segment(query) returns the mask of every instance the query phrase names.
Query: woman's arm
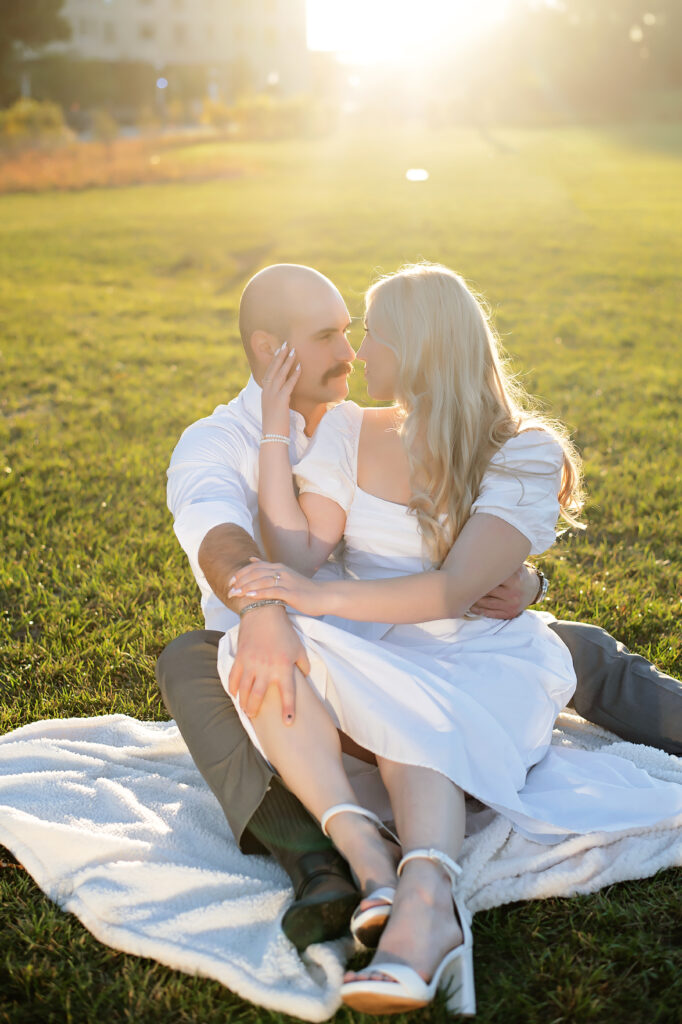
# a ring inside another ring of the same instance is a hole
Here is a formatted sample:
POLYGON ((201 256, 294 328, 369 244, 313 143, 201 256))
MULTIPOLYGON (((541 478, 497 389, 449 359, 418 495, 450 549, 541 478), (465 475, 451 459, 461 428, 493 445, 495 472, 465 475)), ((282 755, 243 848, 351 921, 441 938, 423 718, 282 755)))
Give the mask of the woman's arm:
MULTIPOLYGON (((330 499, 316 494, 302 495, 300 504, 295 494, 288 445, 285 441, 267 440, 260 446, 259 463, 259 517, 262 540, 269 557, 292 567, 305 575, 312 575, 327 559, 343 535, 346 516, 338 504, 330 499)), ((286 341, 276 353, 266 372, 262 394, 263 433, 288 437, 290 425, 290 395, 300 374, 300 364, 296 364, 294 350, 289 351, 286 341)))
POLYGON ((472 516, 466 524, 439 570, 384 580, 315 582, 288 571, 286 566, 277 566, 257 561, 237 573, 230 592, 232 596, 279 597, 298 610, 311 615, 331 614, 354 620, 394 623, 411 623, 461 617, 480 598, 508 577, 529 554, 531 543, 519 530, 497 517, 483 513, 472 516), (273 587, 275 573, 280 577, 273 587))

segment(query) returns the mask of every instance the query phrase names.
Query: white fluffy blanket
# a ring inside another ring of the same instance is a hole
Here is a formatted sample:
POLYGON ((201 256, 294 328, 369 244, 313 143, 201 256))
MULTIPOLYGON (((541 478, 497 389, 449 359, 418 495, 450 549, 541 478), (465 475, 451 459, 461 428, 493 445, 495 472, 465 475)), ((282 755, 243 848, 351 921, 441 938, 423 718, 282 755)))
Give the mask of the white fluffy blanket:
MULTIPOLYGON (((0 737, 0 840, 24 865, 42 889, 65 910, 74 913, 99 940, 119 950, 155 959, 171 967, 216 979, 248 1001, 310 1021, 326 1020, 336 1009, 346 949, 341 942, 312 946, 302 960, 280 931, 279 920, 292 895, 286 875, 271 859, 241 856, 217 802, 197 772, 175 724, 139 721, 120 715, 37 722, 0 737)), ((589 893, 614 882, 651 876, 660 869, 682 864, 682 816, 656 828, 634 832, 571 838, 552 846, 539 846, 515 834, 505 820, 485 809, 472 816, 472 830, 462 853, 464 896, 472 912, 517 900, 589 893)), ((555 743, 595 749, 606 746, 657 776, 682 783, 682 761, 651 748, 627 744, 569 714, 563 714, 555 732, 555 743)))

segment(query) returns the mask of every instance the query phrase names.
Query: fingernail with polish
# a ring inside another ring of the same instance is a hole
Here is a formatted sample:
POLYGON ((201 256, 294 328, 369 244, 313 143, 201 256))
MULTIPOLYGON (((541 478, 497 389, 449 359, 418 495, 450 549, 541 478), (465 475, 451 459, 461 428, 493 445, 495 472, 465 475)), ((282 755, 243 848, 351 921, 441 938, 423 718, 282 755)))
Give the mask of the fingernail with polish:
POLYGON ((230 597, 234 596, 242 594, 241 593, 241 588, 233 588, 228 592, 228 596, 230 597))
POLYGON ((288 358, 293 358, 295 354, 295 349, 292 348, 288 356, 288 358))
POLYGON ((246 592, 246 595, 244 596, 252 597, 256 596, 256 592, 254 591, 250 591, 252 592, 246 592))
POLYGON ((229 581, 228 585, 231 586, 234 584, 236 577, 237 576, 233 576, 229 581))

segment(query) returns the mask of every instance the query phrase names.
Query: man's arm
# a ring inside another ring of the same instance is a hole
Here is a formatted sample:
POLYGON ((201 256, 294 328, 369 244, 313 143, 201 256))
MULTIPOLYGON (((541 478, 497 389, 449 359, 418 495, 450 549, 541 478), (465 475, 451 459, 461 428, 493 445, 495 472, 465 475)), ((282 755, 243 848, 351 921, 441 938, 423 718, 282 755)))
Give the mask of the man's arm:
MULTIPOLYGON (((200 585, 206 587, 202 575, 215 595, 236 613, 245 602, 228 600, 229 580, 238 567, 247 563, 250 556, 260 553, 253 536, 253 523, 249 505, 250 452, 244 441, 242 427, 237 417, 224 413, 196 422, 184 432, 173 453, 168 473, 168 506, 174 518, 174 529, 200 585)), ((247 612, 240 624, 238 655, 232 676, 237 681, 242 706, 251 714, 257 714, 262 696, 270 682, 276 682, 282 694, 285 721, 290 721, 294 711, 293 667, 298 663, 306 673, 310 670, 301 644, 282 607, 269 606, 247 612)))
POLYGON ((198 552, 198 563, 212 590, 223 603, 237 614, 247 601, 228 597, 230 579, 238 569, 248 564, 251 557, 260 557, 261 553, 254 539, 243 527, 230 522, 217 525, 209 530, 201 542, 198 552))
MULTIPOLYGON (((264 695, 270 685, 277 685, 281 695, 283 719, 286 724, 292 724, 295 716, 295 693, 294 670, 296 665, 306 676, 311 670, 305 651, 283 607, 268 605, 249 610, 240 621, 237 655, 229 676, 229 691, 234 696, 239 695, 240 704, 249 716, 256 717, 264 695)), ((231 579, 238 569, 248 564, 251 556, 260 557, 260 552, 253 538, 241 527, 230 522, 213 527, 206 535, 199 548, 198 561, 210 587, 220 600, 238 614, 253 599, 228 597, 231 579)))

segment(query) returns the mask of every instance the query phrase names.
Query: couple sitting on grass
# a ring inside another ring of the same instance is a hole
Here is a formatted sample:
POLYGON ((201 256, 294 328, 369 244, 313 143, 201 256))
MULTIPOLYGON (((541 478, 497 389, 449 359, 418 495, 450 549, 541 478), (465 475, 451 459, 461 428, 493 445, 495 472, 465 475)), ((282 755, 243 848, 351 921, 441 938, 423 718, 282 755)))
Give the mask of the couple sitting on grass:
POLYGON ((205 779, 217 797, 244 852, 271 852, 291 876, 295 897, 283 920, 284 931, 299 949, 350 931, 376 954, 367 969, 346 974, 341 997, 349 1006, 372 1014, 405 1011, 427 1004, 442 987, 454 1012, 475 1013, 470 915, 458 896, 458 856, 465 834, 465 799, 470 796, 508 817, 521 833, 542 844, 568 836, 649 825, 682 812, 682 787, 654 779, 616 755, 549 747, 556 716, 571 701, 581 714, 626 738, 682 753, 682 686, 593 626, 554 620, 551 615, 524 610, 545 597, 546 580, 525 560, 551 547, 559 515, 576 526, 581 504, 579 459, 563 428, 538 414, 505 370, 496 336, 482 307, 460 276, 442 266, 420 263, 378 281, 367 293, 364 340, 356 357, 364 362, 368 394, 386 406, 366 409, 344 399, 355 354, 347 338, 351 317, 332 282, 310 268, 286 264, 265 268, 248 283, 240 304, 240 331, 253 376, 239 396, 184 432, 169 466, 168 498, 178 536, 200 586, 207 628, 176 639, 162 654, 156 669, 163 697, 205 779))

